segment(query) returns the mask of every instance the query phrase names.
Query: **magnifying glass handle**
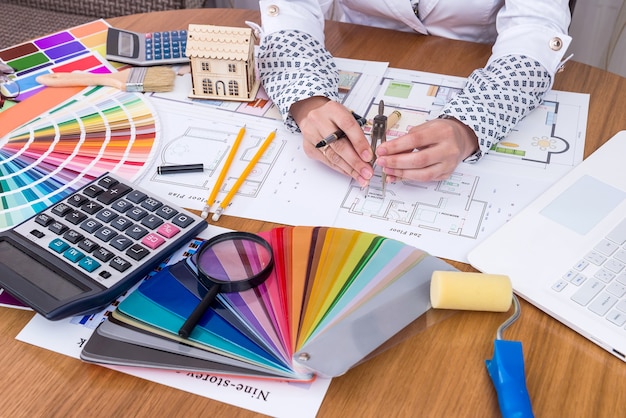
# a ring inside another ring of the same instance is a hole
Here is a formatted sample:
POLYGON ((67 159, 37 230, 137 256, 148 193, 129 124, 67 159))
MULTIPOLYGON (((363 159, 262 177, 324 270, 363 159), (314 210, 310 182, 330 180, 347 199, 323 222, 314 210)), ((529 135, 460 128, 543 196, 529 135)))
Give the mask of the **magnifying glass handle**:
POLYGON ((215 298, 219 290, 219 285, 214 285, 209 288, 207 293, 195 308, 179 330, 178 335, 183 338, 188 338, 192 331, 199 321, 202 316, 209 308, 211 304, 215 298))

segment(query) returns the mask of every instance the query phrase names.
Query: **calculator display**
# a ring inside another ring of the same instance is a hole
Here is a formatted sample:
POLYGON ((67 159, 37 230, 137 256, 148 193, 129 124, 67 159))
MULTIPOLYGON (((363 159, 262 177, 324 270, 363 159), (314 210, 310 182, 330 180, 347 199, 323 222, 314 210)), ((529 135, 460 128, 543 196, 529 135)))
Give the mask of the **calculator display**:
POLYGON ((136 35, 131 34, 127 33, 120 33, 118 42, 118 46, 119 50, 118 51, 119 55, 126 57, 137 57, 137 54, 134 54, 134 47, 136 42, 138 42, 136 35))
POLYGON ((56 299, 59 300, 70 298, 78 295, 82 293, 84 289, 76 285, 45 265, 41 263, 19 248, 7 241, 0 241, 0 263, 1 263, 22 278, 34 284, 56 299))

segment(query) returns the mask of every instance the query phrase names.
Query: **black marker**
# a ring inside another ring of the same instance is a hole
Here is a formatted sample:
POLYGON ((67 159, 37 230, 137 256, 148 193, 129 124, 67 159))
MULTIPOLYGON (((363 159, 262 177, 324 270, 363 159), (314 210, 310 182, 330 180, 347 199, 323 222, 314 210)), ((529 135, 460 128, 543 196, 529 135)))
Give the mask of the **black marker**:
POLYGON ((198 164, 174 165, 162 166, 157 167, 157 173, 161 175, 167 174, 184 173, 202 172, 204 170, 202 162, 198 164))
MULTIPOLYGON (((345 132, 340 129, 333 133, 323 139, 323 140, 316 144, 315 148, 321 148, 337 140, 346 136, 345 132)), ((360 116, 352 111, 352 113, 357 122, 361 127, 366 124, 367 121, 365 117, 360 116)))

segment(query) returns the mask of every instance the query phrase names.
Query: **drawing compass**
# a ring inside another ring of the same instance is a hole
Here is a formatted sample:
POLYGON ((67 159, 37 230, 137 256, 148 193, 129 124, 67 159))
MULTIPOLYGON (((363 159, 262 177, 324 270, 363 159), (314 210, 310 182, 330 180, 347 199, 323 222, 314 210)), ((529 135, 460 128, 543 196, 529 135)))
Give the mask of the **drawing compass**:
MULTIPOLYGON (((387 118, 384 113, 384 103, 381 99, 378 105, 378 114, 373 118, 372 129, 370 134, 371 148, 374 156, 371 162, 372 167, 376 161, 376 149, 378 145, 386 142, 387 136, 387 129, 394 126, 399 121, 401 114, 398 110, 394 110, 387 118)), ((382 183, 381 190, 383 199, 385 197, 386 187, 386 175, 383 171, 381 174, 382 183)))
MULTIPOLYGON (((373 124, 370 136, 371 146, 372 151, 374 156, 371 163, 374 164, 376 159, 375 154, 378 143, 382 143, 386 142, 387 120, 387 116, 384 115, 384 101, 380 99, 378 106, 378 113, 373 119, 373 124)), ((382 176, 382 196, 385 197, 386 183, 386 175, 383 171, 382 176)))

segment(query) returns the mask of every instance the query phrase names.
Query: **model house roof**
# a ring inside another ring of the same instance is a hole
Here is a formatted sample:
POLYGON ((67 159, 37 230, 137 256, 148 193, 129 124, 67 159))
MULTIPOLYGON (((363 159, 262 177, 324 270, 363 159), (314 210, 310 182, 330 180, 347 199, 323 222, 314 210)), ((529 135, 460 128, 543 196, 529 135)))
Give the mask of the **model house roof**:
POLYGON ((214 59, 237 60, 244 61, 248 59, 250 53, 250 49, 253 48, 253 31, 249 28, 240 28, 210 25, 204 25, 190 24, 188 30, 188 36, 186 48, 186 54, 189 58, 194 57, 214 59))

